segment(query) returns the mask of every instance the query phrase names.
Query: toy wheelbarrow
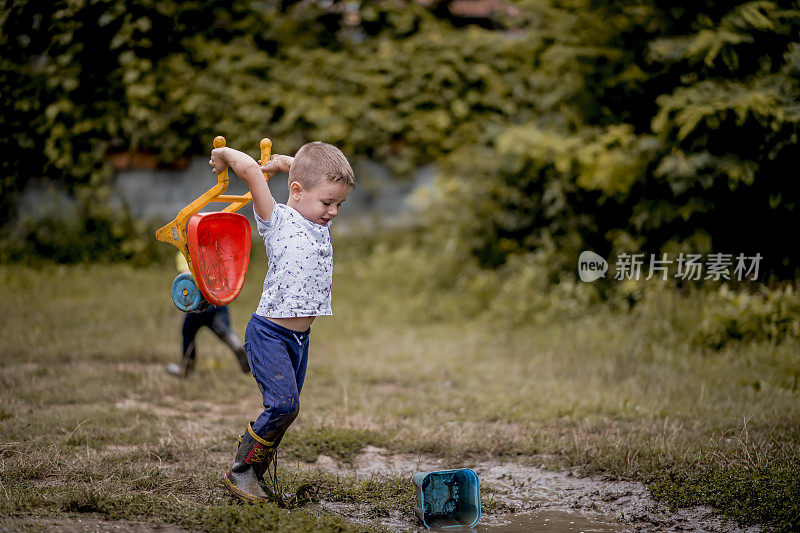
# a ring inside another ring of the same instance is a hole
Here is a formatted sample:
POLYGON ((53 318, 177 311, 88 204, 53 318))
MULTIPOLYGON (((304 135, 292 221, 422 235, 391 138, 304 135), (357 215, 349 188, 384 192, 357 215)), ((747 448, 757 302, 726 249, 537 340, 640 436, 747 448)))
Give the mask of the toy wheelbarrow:
MULTIPOLYGON (((171 222, 156 231, 156 240, 174 245, 184 256, 191 272, 178 275, 172 283, 171 293, 174 304, 183 312, 199 312, 208 308, 210 304, 221 306, 231 303, 241 292, 249 263, 251 240, 250 224, 244 216, 235 212, 252 200, 252 192, 247 192, 244 196, 223 194, 229 186, 228 169, 218 174, 218 183, 180 211, 171 222), (227 206, 219 212, 197 212, 211 202, 229 202, 227 206)), ((271 141, 265 138, 260 141, 261 159, 264 163, 270 159, 271 141)), ((215 148, 225 147, 226 141, 219 135, 212 143, 215 148)), ((267 182, 269 177, 264 173, 267 182)))

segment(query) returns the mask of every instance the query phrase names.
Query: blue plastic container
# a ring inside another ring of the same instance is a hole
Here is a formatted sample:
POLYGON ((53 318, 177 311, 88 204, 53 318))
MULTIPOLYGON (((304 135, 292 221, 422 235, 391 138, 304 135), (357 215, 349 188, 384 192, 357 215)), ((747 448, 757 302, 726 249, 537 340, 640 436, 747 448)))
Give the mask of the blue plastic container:
POLYGON ((414 474, 412 479, 416 489, 416 501, 415 512, 426 528, 434 527, 438 528, 457 527, 473 527, 479 523, 481 513, 479 479, 476 473, 470 469, 457 469, 414 474))

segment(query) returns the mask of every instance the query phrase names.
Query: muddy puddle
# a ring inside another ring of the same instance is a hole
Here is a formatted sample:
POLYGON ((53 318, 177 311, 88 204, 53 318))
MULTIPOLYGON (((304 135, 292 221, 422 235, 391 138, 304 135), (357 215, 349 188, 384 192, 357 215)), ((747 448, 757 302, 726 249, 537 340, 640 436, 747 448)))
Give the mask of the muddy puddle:
POLYGON ((535 533, 552 532, 586 532, 609 533, 625 531, 625 526, 610 520, 604 522, 596 517, 592 519, 579 515, 562 511, 542 511, 531 513, 524 513, 494 516, 480 522, 476 527, 472 528, 455 526, 439 527, 433 524, 429 531, 437 532, 494 533, 529 532, 535 533))
MULTIPOLYGON (((704 507, 697 507, 672 511, 654 502, 642 483, 575 476, 568 472, 555 472, 513 461, 488 460, 472 464, 454 465, 431 457, 389 453, 383 449, 369 446, 349 465, 339 464, 330 457, 319 456, 317 462, 305 466, 359 476, 386 474, 411 477, 413 473, 469 467, 479 475, 484 512, 476 528, 454 527, 430 529, 434 531, 514 532, 518 531, 541 532, 569 531, 582 532, 655 531, 758 532, 760 527, 742 528, 704 507), (491 498, 503 504, 494 508, 504 510, 496 513, 487 512, 491 498)), ((393 531, 424 530, 416 517, 398 514, 381 521, 381 525, 393 531)), ((338 504, 322 505, 329 510, 359 522, 358 507, 338 504)))
MULTIPOLYGON (((625 531, 624 525, 615 522, 608 516, 605 520, 598 516, 591 518, 563 511, 541 511, 530 513, 521 513, 491 517, 484 523, 480 523, 474 528, 470 530, 479 533, 506 533, 523 531, 536 533, 561 531, 566 532, 596 532, 609 533, 625 531)), ((443 531, 454 531, 453 527, 440 530, 443 531)), ((467 531, 466 527, 458 530, 467 531)))

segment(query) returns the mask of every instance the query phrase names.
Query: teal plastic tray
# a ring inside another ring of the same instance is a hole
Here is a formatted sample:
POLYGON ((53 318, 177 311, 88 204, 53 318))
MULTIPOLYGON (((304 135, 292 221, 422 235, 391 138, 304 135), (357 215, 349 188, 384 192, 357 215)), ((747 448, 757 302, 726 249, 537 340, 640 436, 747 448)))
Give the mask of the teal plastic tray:
POLYGON ((456 469, 414 474, 412 480, 416 488, 416 501, 415 512, 426 528, 469 527, 473 527, 478 524, 481 514, 479 479, 476 473, 470 469, 456 469))

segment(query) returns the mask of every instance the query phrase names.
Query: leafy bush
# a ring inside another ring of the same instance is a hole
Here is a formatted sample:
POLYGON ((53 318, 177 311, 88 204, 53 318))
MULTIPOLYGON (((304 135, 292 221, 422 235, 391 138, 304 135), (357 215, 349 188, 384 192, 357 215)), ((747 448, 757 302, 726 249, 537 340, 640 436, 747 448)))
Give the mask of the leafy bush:
POLYGON ((212 137, 221 132, 234 144, 254 153, 260 133, 270 134, 279 150, 291 152, 307 140, 321 138, 340 145, 349 156, 384 161, 400 175, 435 160, 443 172, 430 196, 421 239, 434 250, 448 249, 456 240, 463 272, 451 272, 456 279, 472 279, 476 259, 480 268, 496 269, 514 255, 549 250, 548 271, 571 270, 581 249, 592 249, 604 256, 619 250, 693 250, 762 253, 765 271, 783 279, 794 279, 800 251, 786 247, 778 229, 799 223, 800 185, 782 173, 797 166, 796 140, 800 116, 795 103, 800 95, 800 13, 787 1, 665 3, 661 0, 547 2, 519 0, 510 32, 458 26, 414 2, 401 7, 390 1, 361 3, 353 22, 340 7, 311 2, 184 3, 175 1, 126 3, 121 0, 98 3, 84 1, 43 3, 15 2, 2 12, 0 39, 6 53, 0 59, 0 81, 9 88, 0 115, 10 134, 0 142, 20 161, 6 160, 0 187, 0 226, 9 223, 17 194, 31 177, 47 176, 73 194, 105 203, 112 171, 105 158, 109 151, 147 151, 166 164, 187 152, 203 153, 212 137))
POLYGON ((281 151, 291 152, 307 141, 320 138, 339 145, 350 157, 382 160, 402 175, 461 146, 475 144, 485 127, 512 117, 519 122, 533 116, 529 88, 535 71, 530 61, 539 42, 474 28, 458 29, 415 3, 401 8, 388 1, 361 6, 358 26, 344 24, 342 11, 307 2, 248 2, 234 7, 212 0, 203 3, 139 2, 132 6, 119 0, 99 4, 87 1, 39 3, 11 3, 0 21, 0 39, 6 53, 0 59, 0 80, 11 91, 0 108, 0 116, 10 132, 2 144, 20 160, 3 162, 4 176, 0 186, 0 227, 13 219, 17 197, 29 179, 46 176, 70 193, 103 201, 113 172, 105 156, 112 151, 146 151, 167 165, 186 152, 206 153, 210 139, 221 132, 232 144, 255 153, 259 135, 268 134, 281 151))
POLYGON ((800 298, 795 290, 789 285, 771 290, 763 289, 754 293, 743 290, 734 290, 723 284, 716 292, 710 292, 706 295, 702 321, 697 329, 695 340, 700 344, 718 348, 731 340, 779 342, 788 339, 800 339, 800 298))
POLYGON ((457 243, 452 242, 436 251, 436 261, 428 260, 419 243, 408 243, 392 248, 383 244, 376 245, 353 272, 364 292, 354 297, 366 299, 365 304, 381 306, 380 312, 390 320, 400 319, 423 322, 454 316, 475 316, 485 307, 488 297, 496 292, 496 285, 491 278, 484 277, 475 260, 458 249, 457 243), (378 301, 374 298, 373 290, 379 290, 382 296, 378 301))
POLYGON ((548 254, 537 253, 514 256, 496 272, 502 284, 497 294, 490 302, 488 312, 494 319, 502 319, 510 323, 533 323, 547 321, 573 319, 597 309, 592 305, 598 303, 598 293, 592 286, 579 281, 572 270, 553 281, 547 268, 548 254))
POLYGON ((794 280, 800 252, 786 247, 780 229, 797 224, 800 186, 781 169, 797 167, 797 153, 792 149, 800 124, 796 104, 800 89, 797 79, 800 11, 788 8, 789 3, 761 1, 721 5, 715 2, 671 3, 654 1, 586 2, 569 4, 529 2, 527 41, 536 42, 534 75, 526 89, 535 116, 521 124, 510 116, 487 127, 478 146, 467 146, 452 153, 443 163, 443 173, 427 225, 450 224, 448 235, 468 241, 471 252, 484 266, 497 267, 514 254, 535 250, 551 240, 563 265, 573 265, 582 249, 592 249, 605 256, 622 251, 694 251, 699 244, 717 252, 763 254, 763 273, 794 280))
POLYGON ((115 261, 128 261, 135 265, 147 264, 155 259, 163 259, 171 255, 167 247, 160 246, 152 237, 155 228, 143 221, 132 218, 126 208, 118 203, 96 202, 94 193, 74 198, 50 185, 40 185, 42 191, 37 198, 28 198, 27 207, 21 217, 5 227, 6 233, 0 241, 0 261, 7 262, 45 258, 60 263, 86 262, 94 260, 115 261))

